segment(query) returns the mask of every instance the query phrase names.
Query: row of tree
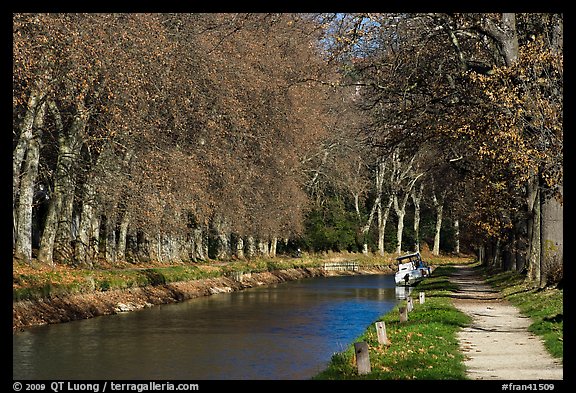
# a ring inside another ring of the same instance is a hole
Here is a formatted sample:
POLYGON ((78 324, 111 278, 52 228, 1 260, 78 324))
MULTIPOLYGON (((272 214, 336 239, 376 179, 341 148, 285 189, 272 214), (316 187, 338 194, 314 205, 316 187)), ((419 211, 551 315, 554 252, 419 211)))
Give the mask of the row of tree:
MULTIPOLYGON (((463 223, 463 236, 467 244, 474 245, 483 261, 506 269, 527 270, 531 279, 540 284, 559 280, 562 274, 563 80, 563 19, 561 14, 509 14, 338 14, 323 17, 333 27, 327 40, 333 61, 341 63, 344 83, 355 87, 355 100, 361 112, 368 115, 359 130, 358 140, 371 147, 371 156, 361 149, 350 162, 349 174, 357 171, 359 159, 370 169, 368 178, 372 179, 372 205, 364 230, 368 230, 376 213, 380 251, 389 211, 392 207, 397 219, 397 245, 400 252, 403 219, 406 213, 406 203, 411 197, 417 224, 422 192, 437 209, 437 224, 441 226, 443 207, 448 202, 454 223, 463 223)), ((366 191, 359 183, 349 183, 352 194, 366 191)))
POLYGON ((13 181, 14 257, 29 262, 34 255, 44 264, 62 262, 91 267, 99 256, 110 260, 151 259, 171 261, 252 256, 257 253, 276 253, 278 238, 308 244, 315 224, 329 228, 326 211, 346 211, 346 226, 358 249, 368 253, 370 244, 383 254, 391 220, 396 224, 395 252, 420 247, 420 211, 434 213, 426 221, 435 222, 433 251, 438 255, 444 210, 447 205, 458 238, 485 260, 519 270, 528 268, 533 279, 543 284, 562 260, 561 219, 562 171, 562 14, 15 14, 13 18, 13 181), (403 241, 405 216, 409 215, 413 226, 414 245, 403 241))
POLYGON ((243 250, 241 239, 248 239, 248 250, 253 250, 258 240, 264 243, 299 232, 307 197, 299 179, 304 175, 301 162, 327 130, 332 115, 327 104, 330 88, 306 81, 325 78, 325 68, 315 50, 315 25, 297 15, 139 14, 27 14, 14 16, 14 105, 13 171, 14 256, 29 261, 36 246, 41 263, 61 261, 90 266, 101 251, 109 261, 134 257, 168 260, 208 258, 208 236, 215 241, 216 258, 231 254, 230 233, 236 234, 238 250, 243 250), (51 199, 43 205, 33 197, 42 185, 51 199), (39 224, 35 245, 33 223, 39 224))

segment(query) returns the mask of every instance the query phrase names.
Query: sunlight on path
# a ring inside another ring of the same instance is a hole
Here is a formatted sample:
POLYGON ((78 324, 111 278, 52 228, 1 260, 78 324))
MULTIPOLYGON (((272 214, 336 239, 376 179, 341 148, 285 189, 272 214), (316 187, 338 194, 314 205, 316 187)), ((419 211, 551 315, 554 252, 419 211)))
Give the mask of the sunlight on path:
POLYGON ((518 309, 505 300, 469 267, 459 265, 459 271, 453 274, 450 280, 459 286, 460 290, 454 296, 453 303, 460 310, 473 318, 471 325, 461 330, 458 335, 461 348, 466 357, 465 363, 469 378, 477 380, 489 379, 504 380, 563 380, 563 367, 561 362, 550 355, 539 338, 527 330, 532 321, 519 313, 518 309))

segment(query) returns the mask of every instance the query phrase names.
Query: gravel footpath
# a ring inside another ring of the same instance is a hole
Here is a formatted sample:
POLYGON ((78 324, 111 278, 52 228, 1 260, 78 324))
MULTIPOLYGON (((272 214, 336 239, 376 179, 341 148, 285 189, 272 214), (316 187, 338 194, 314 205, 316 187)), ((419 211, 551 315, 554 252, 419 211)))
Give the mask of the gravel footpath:
POLYGON ((471 325, 461 330, 458 335, 460 346, 466 357, 467 374, 470 379, 477 380, 563 380, 563 366, 560 360, 553 358, 546 350, 540 338, 527 330, 532 322, 530 318, 521 315, 517 308, 501 297, 499 293, 491 287, 470 267, 458 265, 458 271, 451 275, 450 280, 459 286, 459 290, 453 297, 453 303, 460 310, 473 318, 471 325))

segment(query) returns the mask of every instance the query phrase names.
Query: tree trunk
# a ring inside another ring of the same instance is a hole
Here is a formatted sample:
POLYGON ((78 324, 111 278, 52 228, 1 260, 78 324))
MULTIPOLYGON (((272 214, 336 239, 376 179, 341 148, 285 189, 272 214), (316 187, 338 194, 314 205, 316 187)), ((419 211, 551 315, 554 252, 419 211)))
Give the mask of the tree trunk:
POLYGON ((88 252, 89 262, 90 263, 86 266, 93 267, 93 262, 97 260, 100 254, 101 219, 101 214, 95 214, 91 217, 90 224, 90 241, 89 239, 90 246, 88 252))
MULTIPOLYGON (((96 248, 96 253, 94 253, 93 237, 95 236, 94 231, 96 225, 93 221, 98 219, 95 212, 96 202, 96 190, 90 175, 84 183, 82 200, 83 200, 80 216, 80 224, 78 230, 78 237, 75 243, 75 260, 79 265, 90 268, 93 266, 93 254, 97 254, 99 248, 96 248)), ((98 243, 98 239, 96 239, 96 247, 98 243)))
POLYGON ((502 49, 505 60, 507 66, 511 66, 517 61, 519 54, 519 47, 516 26, 516 19, 514 13, 503 13, 502 18, 502 23, 503 29, 505 33, 504 38, 501 42, 502 44, 502 49))
POLYGON ((130 221, 129 214, 128 212, 124 212, 119 226, 118 243, 116 251, 116 256, 117 260, 122 261, 126 260, 126 250, 128 230, 129 225, 130 221))
POLYGON ((58 224, 58 218, 61 208, 61 200, 62 200, 60 191, 55 186, 50 200, 47 214, 39 249, 38 260, 41 263, 53 266, 54 264, 53 258, 54 242, 56 235, 58 224))
POLYGON ((416 182, 424 173, 416 174, 413 165, 417 155, 413 155, 403 168, 403 162, 401 159, 399 149, 396 149, 392 156, 393 164, 393 168, 391 180, 393 201, 396 214, 398 218, 397 233, 397 247, 396 251, 399 256, 402 252, 402 242, 404 222, 406 204, 408 199, 412 193, 412 190, 416 182), (399 201, 399 195, 402 190, 404 194, 400 203, 399 201))
POLYGON ((59 151, 54 184, 47 212, 45 225, 40 244, 38 258, 39 262, 50 265, 54 265, 53 256, 54 244, 58 228, 58 224, 62 203, 61 177, 65 175, 63 162, 67 156, 66 151, 68 147, 63 136, 63 124, 55 103, 50 100, 49 105, 50 111, 53 115, 58 133, 59 137, 59 151))
POLYGON ((180 234, 174 233, 167 233, 162 236, 161 241, 161 245, 163 254, 165 258, 165 262, 170 263, 179 263, 183 261, 181 257, 183 248, 183 241, 180 234))
POLYGON ((436 208, 436 221, 435 232, 433 250, 433 255, 438 256, 440 253, 440 235, 442 223, 443 213, 443 205, 438 205, 436 208))
POLYGON ((152 261, 159 262, 163 262, 162 241, 162 234, 159 232, 155 232, 149 239, 149 256, 152 261))
POLYGON ((528 247, 528 280, 539 283, 541 279, 540 272, 541 244, 541 224, 540 201, 540 193, 537 176, 535 174, 529 181, 527 185, 527 193, 528 223, 527 221, 529 246, 528 247))
POLYGON ((402 210, 398 212, 397 213, 398 218, 397 231, 397 246, 396 253, 401 256, 402 251, 401 247, 403 234, 405 212, 406 211, 402 210))
POLYGON ((116 221, 114 216, 106 216, 106 224, 104 227, 105 232, 104 237, 104 253, 106 261, 111 264, 116 264, 116 233, 115 229, 116 225, 116 221))
MULTIPOLYGON (((16 147, 14 148, 13 157, 13 211, 15 221, 17 216, 17 205, 18 193, 20 189, 21 173, 22 167, 26 153, 29 147, 29 144, 33 137, 33 133, 34 123, 39 111, 43 111, 41 105, 45 94, 33 88, 28 100, 26 112, 20 126, 20 133, 16 147)), ((13 226, 16 230, 16 225, 13 226)))
POLYGON ((271 258, 275 258, 276 256, 277 245, 278 239, 275 235, 271 238, 270 245, 270 251, 269 253, 271 258))
POLYGON ((489 16, 482 19, 482 29, 491 37, 496 41, 500 49, 501 55, 505 62, 506 66, 510 67, 517 61, 519 53, 519 47, 516 26, 516 19, 514 13, 503 13, 499 23, 494 22, 489 16))
POLYGON ((231 254, 229 235, 226 233, 222 232, 217 235, 217 242, 218 246, 217 248, 216 259, 221 260, 225 260, 229 258, 231 254))
POLYGON ((32 257, 32 216, 34 187, 38 171, 39 154, 40 146, 40 139, 36 137, 30 141, 26 157, 23 176, 20 185, 20 194, 18 200, 17 215, 15 255, 16 258, 29 263, 32 257))
POLYGON ((508 263, 509 269, 513 271, 517 271, 517 265, 516 267, 517 259, 516 255, 517 253, 517 248, 518 236, 516 231, 514 230, 512 234, 512 240, 510 250, 510 254, 508 263))
POLYGON ((364 254, 368 254, 368 234, 374 217, 374 213, 376 212, 378 204, 380 203, 380 195, 378 195, 369 215, 367 222, 362 228, 361 230, 363 242, 363 252, 364 254))
POLYGON ((207 252, 205 252, 205 234, 202 228, 193 228, 191 233, 192 245, 192 259, 195 261, 200 260, 202 261, 207 259, 207 252))
POLYGON ((555 197, 542 201, 541 208, 541 271, 539 283, 540 287, 544 287, 550 282, 557 281, 562 278, 563 270, 563 208, 562 204, 555 197))
POLYGON ((384 245, 385 230, 391 206, 392 207, 393 199, 391 195, 385 208, 386 209, 378 208, 378 248, 379 253, 383 256, 385 253, 385 243, 384 245))
POLYGON ((440 198, 437 197, 435 192, 433 189, 432 196, 434 205, 436 209, 436 222, 434 242, 433 251, 432 250, 433 255, 438 256, 440 253, 440 235, 442 223, 444 199, 446 194, 446 190, 442 191, 440 198))
POLYGON ((502 243, 501 245, 501 240, 499 237, 496 241, 495 250, 492 263, 492 267, 497 269, 501 269, 502 265, 501 249, 502 243))
POLYGON ((269 257, 269 243, 267 240, 259 239, 258 242, 258 246, 259 254, 264 257, 269 257))
POLYGON ((60 259, 68 260, 73 258, 72 239, 72 223, 74 208, 74 204, 76 181, 76 168, 80 154, 82 136, 84 133, 88 118, 88 113, 81 104, 79 106, 79 113, 74 119, 72 124, 65 144, 69 146, 64 154, 66 155, 63 171, 61 179, 62 201, 58 227, 55 240, 55 248, 59 251, 57 257, 60 259))
POLYGON ((414 227, 413 225, 415 237, 414 252, 420 252, 419 244, 420 242, 419 226, 420 224, 420 204, 423 193, 424 183, 421 182, 419 188, 413 187, 411 195, 414 206, 414 227))
POLYGON ((68 130, 64 130, 60 114, 55 102, 49 101, 49 108, 54 118, 59 135, 59 147, 58 158, 51 201, 49 207, 44 231, 40 247, 38 259, 43 263, 52 264, 54 257, 54 249, 58 250, 57 260, 71 259, 73 255, 72 242, 76 237, 72 232, 74 212, 74 197, 76 181, 76 174, 75 167, 77 163, 81 147, 80 136, 84 131, 88 116, 88 112, 84 110, 83 106, 79 105, 77 114, 68 130))
POLYGON ((256 250, 255 241, 253 236, 247 236, 246 239, 246 255, 248 259, 249 259, 253 258, 256 254, 256 250))
POLYGON ((216 214, 212 221, 212 231, 214 238, 215 242, 214 257, 219 260, 224 260, 228 259, 231 255, 230 235, 227 231, 227 225, 224 218, 220 215, 216 214))
POLYGON ((32 260, 32 224, 33 202, 40 155, 42 129, 44 121, 45 106, 44 102, 35 115, 33 123, 33 137, 29 140, 24 162, 22 178, 19 185, 19 193, 17 209, 16 234, 15 248, 14 257, 28 263, 32 260))
MULTIPOLYGON (((375 180, 376 199, 375 200, 369 215, 367 222, 361 229, 362 236, 363 242, 363 252, 366 256, 368 253, 368 234, 375 214, 379 207, 380 207, 382 195, 386 162, 382 157, 378 158, 375 180)), ((359 210, 357 210, 358 217, 360 217, 359 210)))
POLYGON ((240 259, 244 259, 244 241, 242 237, 241 236, 237 236, 236 241, 236 248, 235 246, 236 251, 235 253, 237 258, 240 259))
POLYGON ((481 265, 483 265, 486 263, 485 254, 485 247, 484 245, 480 245, 478 248, 478 259, 481 265))
POLYGON ((455 247, 455 252, 458 256, 460 253, 460 237, 459 220, 457 217, 454 221, 454 225, 455 247))
POLYGON ((405 214, 406 210, 406 206, 408 198, 411 193, 414 183, 419 176, 411 180, 401 202, 398 202, 398 193, 394 193, 393 200, 394 204, 394 208, 398 219, 397 230, 397 247, 396 251, 399 256, 402 252, 402 243, 404 223, 405 214))

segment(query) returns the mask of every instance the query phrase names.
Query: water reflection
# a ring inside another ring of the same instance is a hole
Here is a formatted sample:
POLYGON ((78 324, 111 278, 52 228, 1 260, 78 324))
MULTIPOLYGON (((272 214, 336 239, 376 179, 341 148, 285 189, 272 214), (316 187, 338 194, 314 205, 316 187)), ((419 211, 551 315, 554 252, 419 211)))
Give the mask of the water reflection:
POLYGON ((194 299, 178 304, 160 306, 136 312, 29 329, 13 336, 13 378, 18 379, 246 379, 307 379, 323 369, 333 353, 342 351, 376 319, 390 310, 398 301, 393 277, 386 275, 370 275, 307 279, 231 293, 225 293, 194 299))
POLYGON ((410 286, 396 286, 395 289, 395 295, 398 300, 406 300, 412 293, 414 288, 410 286))

